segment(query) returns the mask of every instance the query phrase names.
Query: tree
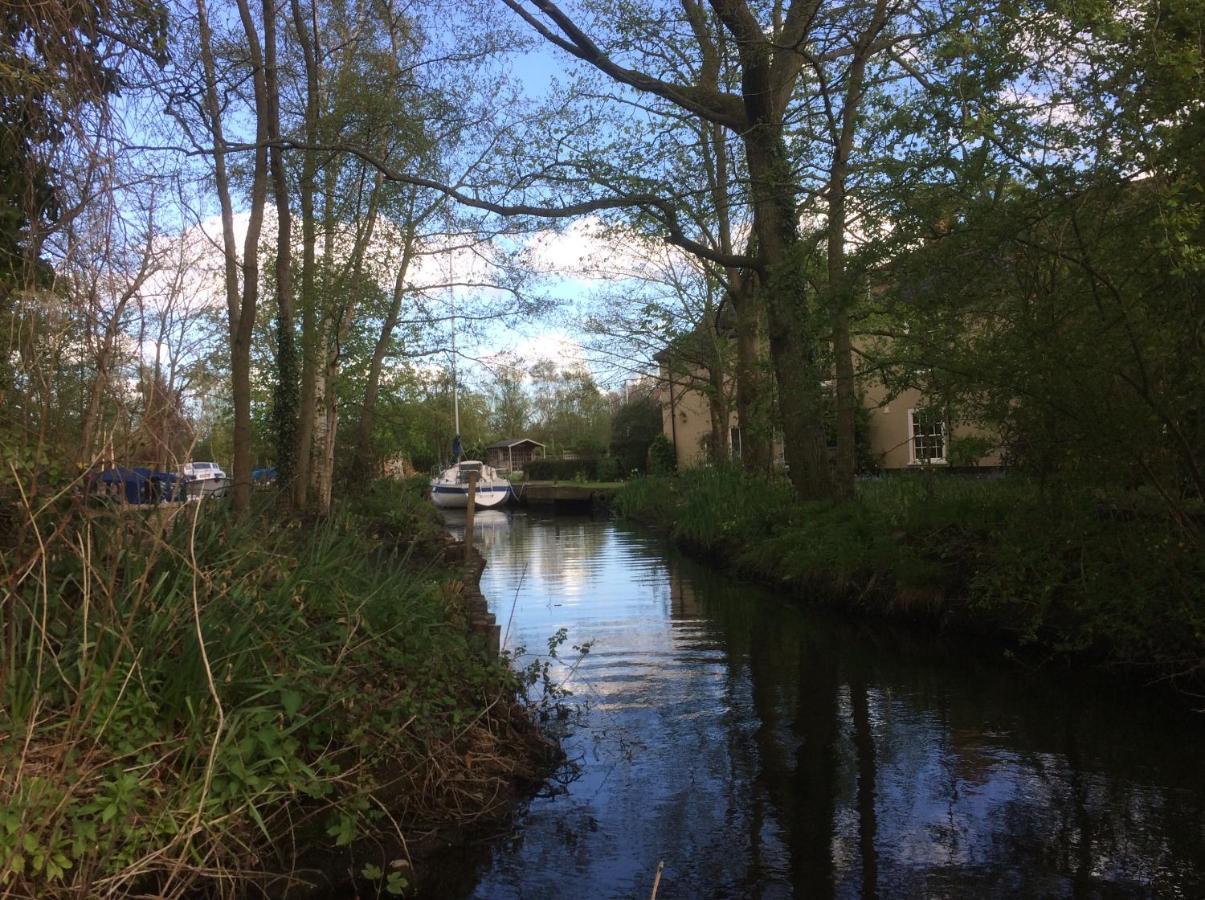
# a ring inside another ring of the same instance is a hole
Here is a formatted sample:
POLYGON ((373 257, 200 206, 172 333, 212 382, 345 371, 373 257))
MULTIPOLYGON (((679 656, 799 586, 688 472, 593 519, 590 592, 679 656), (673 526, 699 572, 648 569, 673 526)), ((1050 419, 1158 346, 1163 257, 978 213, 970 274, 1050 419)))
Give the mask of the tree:
POLYGON ((227 119, 236 116, 226 105, 225 84, 220 81, 214 34, 205 0, 196 0, 198 51, 202 72, 202 94, 197 110, 207 138, 203 149, 211 162, 213 181, 220 205, 224 267, 224 285, 229 333, 233 408, 232 495, 235 510, 249 509, 251 484, 251 344, 260 290, 259 246, 267 194, 269 122, 271 115, 262 42, 247 0, 237 0, 239 22, 253 93, 245 112, 251 116, 256 138, 251 168, 246 230, 241 255, 238 248, 235 221, 235 196, 228 159, 227 119))
MULTIPOLYGON (((266 136, 273 144, 268 155, 277 220, 274 276, 277 314, 276 341, 276 377, 273 397, 272 416, 275 435, 275 455, 278 481, 290 487, 295 476, 298 417, 298 361, 295 337, 292 218, 288 174, 286 170, 284 149, 280 142, 282 134, 280 78, 275 4, 268 0, 263 0, 265 87, 266 136)), ((291 500, 291 494, 287 489, 281 496, 291 500)))
POLYGON ((533 403, 525 388, 525 375, 515 360, 503 360, 494 366, 495 379, 490 398, 490 427, 496 437, 503 439, 522 437, 532 420, 533 403))
MULTIPOLYGON (((656 238, 647 238, 616 228, 607 234, 608 243, 625 248, 623 252, 601 261, 595 275, 607 278, 606 286, 591 299, 584 325, 590 337, 586 349, 625 380, 637 375, 660 378, 662 369, 676 390, 696 390, 708 399, 712 429, 711 452, 716 462, 729 459, 729 426, 733 395, 733 366, 732 311, 724 312, 727 289, 715 267, 656 238)), ((765 474, 769 466, 754 454, 750 468, 765 474)), ((748 377, 738 366, 737 378, 748 377)))
POLYGON ((662 434, 662 415, 660 406, 649 391, 638 389, 618 406, 612 418, 610 451, 619 462, 621 474, 626 475, 634 471, 646 471, 649 447, 655 438, 662 434))
MULTIPOLYGON (((614 55, 633 45, 630 39, 611 41, 614 52, 590 35, 570 15, 549 0, 503 0, 540 36, 624 86, 669 102, 674 108, 731 131, 743 145, 756 250, 753 261, 765 307, 770 354, 774 369, 791 480, 803 498, 830 497, 837 489, 830 474, 822 421, 824 371, 819 358, 824 331, 806 303, 805 243, 801 240, 797 209, 799 188, 787 145, 788 115, 807 61, 853 55, 856 60, 903 42, 903 36, 892 34, 880 39, 885 6, 879 3, 873 20, 856 45, 821 48, 827 24, 857 6, 827 8, 818 0, 797 0, 765 11, 740 0, 712 0, 711 9, 719 26, 714 26, 700 3, 686 2, 678 23, 694 35, 698 63, 693 80, 665 79, 637 66, 650 64, 653 57, 628 63, 614 55), (722 52, 730 45, 739 89, 727 90, 716 78, 722 52)), ((843 161, 832 169, 837 181, 841 181, 843 161)), ((857 100, 857 71, 853 70, 853 100, 857 100)), ((850 382, 847 371, 842 373, 843 385, 850 382)), ((841 475, 852 483, 852 471, 841 475)), ((840 201, 832 210, 841 216, 840 201)), ((851 116, 857 103, 848 104, 851 116)), ((834 218, 834 229, 844 223, 834 218)), ((847 449, 852 460, 852 441, 847 449)))
POLYGON ((610 410, 608 402, 599 390, 588 370, 581 366, 561 368, 552 360, 541 360, 532 367, 530 374, 533 385, 533 432, 552 454, 568 450, 600 455, 609 442, 610 410))
POLYGON ((50 270, 41 258, 41 245, 65 213, 72 214, 60 189, 63 160, 55 160, 55 150, 76 137, 74 126, 87 121, 90 108, 102 107, 123 82, 123 69, 129 56, 139 53, 164 63, 167 37, 167 12, 158 0, 119 0, 105 3, 49 4, 16 0, 7 4, 0 28, 0 311, 5 311, 7 295, 15 288, 46 282, 50 270))
POLYGON ((1101 7, 1051 4, 1048 17, 995 23, 954 61, 934 63, 959 70, 956 77, 944 72, 945 84, 967 88, 962 123, 952 123, 940 79, 918 72, 928 91, 908 113, 924 138, 901 163, 911 170, 913 188, 896 208, 884 325, 891 342, 877 349, 878 363, 902 382, 922 386, 948 416, 987 423, 1003 437, 1014 464, 1066 484, 1153 488, 1191 532, 1183 501, 1202 494, 1201 371, 1192 361, 1201 356, 1200 156, 1185 150, 1201 133, 1201 113, 1193 98, 1201 85, 1200 47, 1185 28, 1187 6, 1119 12, 1101 7), (1042 85, 1039 97, 1021 94, 1016 85, 1042 85))

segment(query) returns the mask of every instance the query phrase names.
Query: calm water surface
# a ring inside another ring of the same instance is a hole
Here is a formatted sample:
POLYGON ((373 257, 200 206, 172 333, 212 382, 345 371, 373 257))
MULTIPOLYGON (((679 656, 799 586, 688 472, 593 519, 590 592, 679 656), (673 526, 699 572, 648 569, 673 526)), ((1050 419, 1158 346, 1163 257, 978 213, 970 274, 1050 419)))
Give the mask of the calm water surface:
POLYGON ((578 769, 565 786, 535 799, 465 877, 460 896, 485 898, 648 897, 659 861, 665 863, 658 897, 1205 897, 1205 730, 1200 719, 1096 683, 1078 683, 1063 673, 981 658, 995 652, 931 641, 878 623, 852 624, 797 608, 768 592, 729 579, 676 554, 649 533, 608 521, 492 511, 478 514, 476 540, 489 560, 481 585, 513 648, 545 653, 550 634, 568 628, 557 672, 573 692, 564 745, 578 769), (569 647, 587 641, 593 649, 582 659, 569 647))

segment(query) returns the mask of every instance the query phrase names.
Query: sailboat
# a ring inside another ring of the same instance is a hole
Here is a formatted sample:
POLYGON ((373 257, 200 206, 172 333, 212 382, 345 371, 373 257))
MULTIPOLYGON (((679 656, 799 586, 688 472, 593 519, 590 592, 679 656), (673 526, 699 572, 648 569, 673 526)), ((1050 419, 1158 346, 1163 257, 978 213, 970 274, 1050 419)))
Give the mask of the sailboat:
POLYGON ((462 450, 459 418, 454 294, 451 319, 452 333, 452 378, 455 434, 452 447, 452 464, 430 482, 431 498, 435 505, 442 508, 466 508, 468 503, 470 480, 475 475, 474 508, 490 508, 502 506, 512 496, 510 481, 499 476, 495 468, 477 460, 461 460, 462 450))
POLYGON ((505 504, 511 495, 511 485, 507 479, 499 477, 494 468, 476 460, 464 460, 455 463, 431 481, 431 497, 436 506, 443 508, 466 508, 468 504, 469 480, 472 473, 477 473, 477 484, 474 495, 474 508, 493 508, 505 504))

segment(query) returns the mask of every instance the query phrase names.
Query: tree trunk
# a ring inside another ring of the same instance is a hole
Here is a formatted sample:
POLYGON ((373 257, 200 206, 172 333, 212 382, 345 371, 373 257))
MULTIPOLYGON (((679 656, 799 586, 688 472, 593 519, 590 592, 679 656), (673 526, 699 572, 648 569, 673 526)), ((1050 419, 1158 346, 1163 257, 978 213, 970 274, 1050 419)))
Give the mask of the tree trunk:
MULTIPOLYGON (((312 445, 317 405, 317 384, 319 343, 316 286, 316 230, 314 196, 314 183, 317 167, 315 150, 304 150, 299 186, 299 198, 302 220, 302 262, 301 285, 302 323, 302 363, 301 386, 296 433, 295 468, 292 488, 294 506, 300 509, 307 505, 310 477, 312 445)), ((319 90, 315 39, 311 40, 311 24, 306 20, 298 0, 291 0, 295 28, 303 53, 306 82, 305 132, 307 141, 312 144, 317 140, 319 124, 319 90)))
POLYGON ((303 172, 309 165, 309 182, 303 174, 300 194, 302 217, 302 281, 301 290, 302 312, 302 368, 296 440, 293 500, 297 509, 307 506, 311 464, 312 444, 316 417, 319 343, 316 280, 316 233, 312 182, 313 170, 312 164, 303 163, 303 172))
MULTIPOLYGON (((849 293, 845 275, 845 187, 843 174, 838 178, 836 173, 830 183, 830 201, 827 267, 835 373, 836 425, 836 453, 834 469, 834 491, 837 496, 846 499, 853 497, 856 462, 855 432, 857 400, 849 323, 849 293)), ((839 166, 844 172, 844 162, 834 162, 834 174, 839 166)))
MULTIPOLYGON (((358 231, 352 251, 350 271, 344 269, 337 278, 332 265, 324 266, 324 294, 327 299, 328 315, 323 392, 324 396, 321 440, 317 442, 319 453, 314 479, 319 514, 326 515, 330 512, 333 492, 334 468, 338 420, 338 387, 342 358, 342 349, 347 339, 362 285, 365 256, 373 240, 384 178, 378 172, 369 196, 367 212, 356 219, 358 231)), ((334 199, 337 186, 337 171, 333 165, 327 170, 325 208, 326 241, 324 250, 325 262, 334 258, 336 221, 334 199)))
POLYGON ((336 315, 334 256, 335 251, 337 167, 334 159, 327 159, 323 174, 323 258, 321 270, 321 318, 318 325, 317 354, 321 361, 321 370, 316 373, 314 413, 314 426, 310 458, 310 484, 316 509, 321 515, 329 511, 329 500, 324 504, 324 488, 329 486, 329 473, 325 466, 329 427, 334 417, 329 407, 332 400, 330 396, 334 389, 334 374, 337 370, 338 321, 336 315))
MULTIPOLYGON (((363 403, 357 427, 355 471, 358 477, 365 477, 373 470, 372 432, 383 364, 399 319, 402 302, 405 294, 405 282, 415 249, 417 223, 412 219, 404 237, 403 254, 396 277, 391 302, 373 351, 363 403)), ((413 204, 410 212, 413 217, 413 204)))
MULTIPOLYGON (((277 302, 277 336, 276 381, 273 400, 273 419, 275 434, 277 477, 283 488, 280 498, 291 498, 290 491, 295 471, 295 450, 298 412, 297 359, 295 342, 294 301, 291 256, 291 215, 283 147, 272 146, 269 157, 277 215, 277 241, 275 267, 277 302)), ((268 111, 267 129, 270 141, 279 141, 281 135, 276 44, 275 4, 270 0, 263 0, 266 88, 268 111)))
POLYGON ((236 511, 247 511, 250 505, 252 428, 251 421, 250 353, 259 291, 259 247, 267 188, 267 167, 268 111, 265 68, 259 37, 246 0, 237 0, 239 13, 247 39, 251 64, 256 120, 256 148, 254 152, 248 223, 242 258, 242 301, 239 316, 231 324, 232 381, 234 413, 233 456, 233 506, 236 511))
MULTIPOLYGON (((727 294, 736 322, 735 398, 741 435, 741 465, 747 472, 764 475, 770 472, 772 464, 772 436, 766 387, 761 365, 762 349, 762 314, 756 292, 757 274, 729 267, 726 271, 727 294)), ((733 254, 733 244, 729 202, 730 170, 727 140, 724 129, 715 123, 709 123, 700 131, 704 146, 712 149, 711 187, 716 213, 720 249, 727 254, 733 254)), ((729 438, 725 433, 725 446, 729 445, 729 438)))
POLYGON ((856 127, 857 112, 863 97, 866 60, 872 41, 876 39, 884 26, 887 16, 885 0, 878 0, 873 18, 866 32, 860 36, 848 73, 839 125, 834 132, 834 147, 828 187, 827 262, 829 304, 833 336, 836 412, 835 494, 844 499, 853 497, 856 471, 856 414, 858 405, 849 321, 852 291, 847 277, 845 247, 847 219, 847 180, 856 127))
POLYGON ((334 463, 338 420, 337 392, 338 366, 337 350, 328 360, 324 378, 321 436, 318 449, 319 454, 315 471, 316 508, 320 515, 328 515, 331 509, 333 494, 334 463))
POLYGON ((821 373, 817 365, 816 340, 803 314, 805 285, 798 250, 799 241, 796 221, 795 196, 781 127, 768 123, 753 127, 744 137, 754 213, 754 226, 767 275, 760 293, 765 302, 769 344, 783 426, 785 456, 791 481, 801 499, 830 499, 834 493, 824 433, 821 373))
POLYGON ((744 470, 753 474, 766 475, 771 469, 773 458, 773 432, 770 421, 768 389, 763 371, 763 336, 762 313, 757 298, 753 274, 736 273, 730 280, 729 301, 733 308, 736 321, 736 358, 734 368, 737 412, 741 430, 741 464, 744 470))
POLYGON ((204 71, 206 113, 213 141, 214 177, 221 206, 227 309, 230 341, 234 419, 232 459, 233 505, 237 512, 246 511, 250 506, 251 434, 250 348, 258 297, 258 250, 266 193, 267 171, 267 134, 266 85, 261 46, 246 0, 238 0, 239 13, 246 37, 248 54, 251 61, 256 115, 256 149, 254 153, 247 229, 240 269, 235 237, 233 207, 225 158, 225 140, 221 117, 222 107, 216 75, 216 66, 205 0, 197 0, 201 60, 204 71))
POLYGON ((709 387, 708 396, 712 438, 710 450, 712 463, 723 464, 730 461, 731 455, 729 437, 730 411, 726 393, 727 369, 721 365, 713 365, 709 370, 709 387))

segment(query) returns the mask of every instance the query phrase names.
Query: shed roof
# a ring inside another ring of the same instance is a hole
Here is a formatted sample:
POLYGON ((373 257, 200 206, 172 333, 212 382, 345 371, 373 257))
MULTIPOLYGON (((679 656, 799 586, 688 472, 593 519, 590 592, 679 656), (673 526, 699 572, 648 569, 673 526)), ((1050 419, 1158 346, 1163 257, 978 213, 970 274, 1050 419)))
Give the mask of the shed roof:
POLYGON ((512 448, 521 444, 528 443, 542 448, 546 445, 529 438, 509 438, 490 445, 485 449, 493 449, 512 448))

